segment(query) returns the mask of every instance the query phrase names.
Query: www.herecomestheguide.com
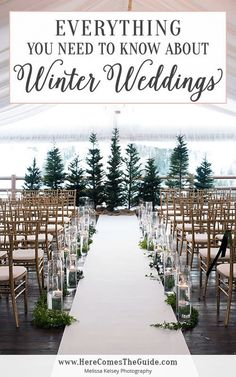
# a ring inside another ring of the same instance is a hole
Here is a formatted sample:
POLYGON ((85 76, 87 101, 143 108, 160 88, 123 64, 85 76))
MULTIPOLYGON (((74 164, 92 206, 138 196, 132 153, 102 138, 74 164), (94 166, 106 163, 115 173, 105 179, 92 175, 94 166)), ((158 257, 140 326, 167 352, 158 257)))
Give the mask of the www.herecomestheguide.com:
POLYGON ((150 375, 152 372, 152 370, 147 368, 141 368, 137 369, 131 367, 144 367, 151 366, 149 367, 158 366, 177 366, 177 360, 165 359, 161 360, 154 358, 148 358, 144 359, 142 358, 132 359, 128 358, 114 359, 101 359, 103 358, 91 359, 80 358, 76 359, 59 359, 57 363, 61 366, 79 366, 84 367, 84 373, 97 373, 112 374, 116 375, 124 373, 150 375), (118 366, 122 368, 113 368, 118 366))

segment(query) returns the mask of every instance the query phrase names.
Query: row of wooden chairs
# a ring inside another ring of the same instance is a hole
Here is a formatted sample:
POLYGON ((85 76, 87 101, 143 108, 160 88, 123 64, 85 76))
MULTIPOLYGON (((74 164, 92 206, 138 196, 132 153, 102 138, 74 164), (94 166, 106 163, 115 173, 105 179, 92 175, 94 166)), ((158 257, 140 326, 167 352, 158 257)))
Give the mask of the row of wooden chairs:
POLYGON ((27 190, 23 191, 21 195, 20 200, 24 200, 33 204, 34 204, 35 200, 36 202, 40 202, 40 198, 43 202, 51 201, 50 200, 58 203, 59 205, 61 202, 61 209, 65 214, 70 215, 70 214, 75 212, 76 210, 76 190, 66 190, 60 189, 54 190, 50 189, 50 190, 45 189, 43 190, 27 190))
POLYGON ((25 309, 27 313, 27 293, 28 287, 27 278, 29 270, 35 270, 40 293, 44 286, 44 261, 51 259, 51 245, 52 241, 58 242, 64 227, 70 222, 70 216, 73 212, 65 210, 65 203, 62 196, 51 195, 43 196, 31 195, 31 199, 23 197, 19 200, 0 201, 0 294, 6 294, 11 296, 16 326, 19 327, 19 322, 16 301, 19 296, 24 295, 25 309))
POLYGON ((11 227, 9 224, 8 229, 8 238, 9 236, 8 248, 1 252, 0 265, 0 295, 5 294, 11 297, 12 304, 15 321, 16 327, 19 327, 19 320, 16 300, 22 295, 24 296, 24 302, 25 314, 28 310, 28 303, 27 299, 28 293, 28 279, 27 268, 23 266, 18 266, 14 265, 13 260, 13 236, 11 232, 11 227))
POLYGON ((236 216, 235 195, 230 191, 225 192, 217 190, 194 192, 176 190, 166 190, 165 195, 168 199, 159 209, 160 215, 166 223, 170 224, 171 230, 176 235, 178 252, 182 255, 184 248, 186 251, 186 263, 192 267, 194 255, 198 255, 199 267, 199 273, 200 279, 198 284, 202 287, 204 275, 204 283, 203 296, 206 297, 208 283, 209 271, 214 263, 217 274, 217 312, 219 312, 220 292, 226 293, 228 298, 226 319, 224 325, 228 325, 230 307, 232 298, 233 287, 236 277, 236 248, 234 243, 236 228, 236 216), (230 243, 223 253, 219 253, 219 249, 226 232, 231 234, 233 242, 230 243))

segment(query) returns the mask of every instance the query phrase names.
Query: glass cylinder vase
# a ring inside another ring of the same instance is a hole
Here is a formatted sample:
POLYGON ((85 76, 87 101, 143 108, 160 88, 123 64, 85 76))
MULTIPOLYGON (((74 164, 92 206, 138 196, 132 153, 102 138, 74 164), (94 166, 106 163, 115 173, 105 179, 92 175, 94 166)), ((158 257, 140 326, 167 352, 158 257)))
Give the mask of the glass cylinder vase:
POLYGON ((56 310, 62 310, 63 308, 63 277, 62 260, 58 258, 54 258, 48 262, 47 281, 47 305, 49 309, 56 310))
POLYGON ((89 247, 89 231, 85 229, 82 229, 78 234, 78 244, 79 256, 83 258, 84 260, 87 255, 89 247))
POLYGON ((75 289, 77 286, 77 270, 78 264, 77 255, 75 254, 69 254, 66 259, 66 268, 67 284, 67 288, 70 289, 75 289))
POLYGON ((145 203, 145 207, 147 214, 151 214, 153 210, 153 203, 151 202, 146 201, 145 203))
POLYGON ((163 253, 164 259, 163 263, 164 281, 164 291, 166 295, 174 294, 176 291, 176 257, 175 253, 176 252, 170 251, 166 249, 163 253))
POLYGON ((89 225, 90 229, 91 229, 95 230, 96 228, 96 211, 94 209, 90 209, 89 214, 89 225))
POLYGON ((154 242, 155 240, 151 230, 147 233, 147 251, 151 254, 155 253, 154 252, 154 242))
POLYGON ((188 266, 184 266, 186 267, 180 269, 177 276, 177 282, 176 303, 176 309, 177 317, 180 322, 183 321, 190 320, 191 314, 192 305, 191 304, 191 284, 190 267, 188 266))

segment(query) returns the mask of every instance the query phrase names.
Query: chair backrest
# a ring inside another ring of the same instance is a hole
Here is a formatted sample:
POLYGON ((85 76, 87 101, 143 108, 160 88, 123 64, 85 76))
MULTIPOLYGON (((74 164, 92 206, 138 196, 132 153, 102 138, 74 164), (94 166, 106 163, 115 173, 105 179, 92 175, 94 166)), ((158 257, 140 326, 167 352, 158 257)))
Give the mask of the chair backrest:
POLYGON ((214 259, 213 260, 209 258, 209 254, 208 256, 209 260, 207 262, 207 268, 208 266, 206 273, 207 277, 209 276, 214 267, 217 263, 218 259, 222 257, 225 257, 227 249, 227 248, 232 240, 231 233, 231 231, 230 230, 226 230, 224 233, 219 249, 214 259))
POLYGON ((33 248, 35 249, 35 257, 38 257, 39 242, 38 238, 39 236, 39 232, 41 221, 39 220, 25 220, 21 221, 17 220, 7 221, 7 223, 10 245, 10 250, 12 247, 12 250, 20 248, 24 249, 33 248))

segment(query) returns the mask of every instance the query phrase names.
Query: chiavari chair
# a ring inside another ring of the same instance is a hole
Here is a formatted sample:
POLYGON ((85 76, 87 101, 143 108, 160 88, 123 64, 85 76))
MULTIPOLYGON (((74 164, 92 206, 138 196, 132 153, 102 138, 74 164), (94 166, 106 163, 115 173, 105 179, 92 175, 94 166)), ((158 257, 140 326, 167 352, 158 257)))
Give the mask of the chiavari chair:
POLYGON ((14 237, 12 222, 4 222, 4 231, 2 228, 2 234, 7 241, 5 246, 5 250, 7 250, 7 260, 6 264, 0 266, 0 295, 4 295, 11 296, 11 299, 13 310, 16 327, 19 327, 19 319, 17 305, 17 300, 22 294, 24 297, 24 305, 25 313, 27 313, 28 308, 27 297, 28 291, 27 270, 24 266, 20 266, 13 264, 14 237))
POLYGON ((207 231, 207 227, 208 209, 204 208, 202 200, 197 202, 198 203, 194 203, 194 206, 190 212, 190 221, 191 227, 190 231, 186 236, 186 240, 187 244, 186 249, 186 262, 192 269, 194 254, 198 254, 200 247, 206 247, 208 239, 207 231))
POLYGON ((217 273, 216 283, 217 289, 217 317, 219 320, 220 310, 220 303, 222 292, 226 296, 227 300, 227 304, 225 317, 224 322, 225 326, 228 326, 230 315, 231 306, 232 302, 233 292, 235 288, 236 278, 236 237, 235 226, 230 235, 230 259, 228 263, 219 264, 216 269, 217 273))
POLYGON ((199 249, 199 259, 200 281, 200 287, 202 287, 202 275, 205 274, 205 281, 204 286, 203 297, 206 297, 206 293, 208 284, 209 273, 209 269, 212 270, 214 265, 215 266, 220 263, 224 263, 229 261, 230 253, 227 247, 227 243, 226 232, 232 230, 232 227, 235 220, 232 221, 232 216, 229 216, 228 208, 218 204, 216 207, 214 202, 209 204, 208 216, 207 223, 207 232, 208 238, 206 247, 199 249), (221 237, 216 237, 221 231, 221 237), (222 243, 222 242, 224 242, 224 247, 222 243), (220 244, 220 240, 222 241, 220 244))
MULTIPOLYGON (((186 197, 188 198, 183 198, 181 202, 181 217, 180 221, 176 224, 176 231, 177 249, 179 250, 179 254, 182 255, 184 244, 186 241, 186 236, 192 232, 192 224, 191 220, 192 212, 194 205, 194 197, 186 197)), ((195 223, 195 229, 197 229, 197 225, 195 223)))
POLYGON ((42 292, 44 285, 44 250, 39 247, 39 231, 41 223, 39 219, 35 220, 29 219, 31 220, 26 219, 22 220, 14 220, 8 223, 10 224, 13 237, 13 245, 12 258, 13 262, 17 265, 26 267, 28 270, 32 270, 36 271, 37 280, 40 293, 42 292), (21 240, 19 243, 19 238, 21 240))

